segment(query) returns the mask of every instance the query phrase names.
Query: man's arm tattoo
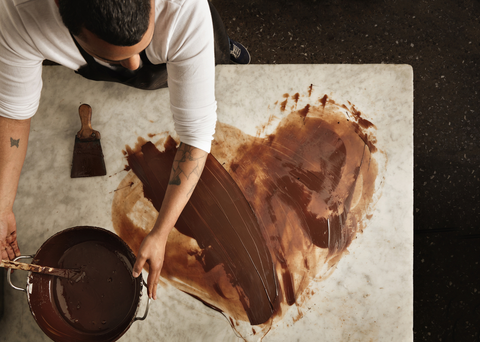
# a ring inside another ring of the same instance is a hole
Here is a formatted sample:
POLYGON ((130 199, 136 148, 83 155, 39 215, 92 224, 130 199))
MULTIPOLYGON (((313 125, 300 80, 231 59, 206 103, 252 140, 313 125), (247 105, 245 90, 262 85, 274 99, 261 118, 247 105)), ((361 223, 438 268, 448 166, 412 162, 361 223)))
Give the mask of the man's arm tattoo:
POLYGON ((172 175, 170 179, 169 184, 176 185, 180 185, 182 181, 180 176, 183 175, 187 179, 193 177, 194 183, 187 195, 188 197, 192 193, 201 175, 204 166, 204 162, 207 157, 208 153, 205 152, 197 148, 181 143, 178 150, 177 154, 172 166, 172 175))
POLYGON ((17 146, 15 147, 19 148, 19 143, 20 139, 18 139, 16 140, 11 137, 10 136, 11 147, 17 146))

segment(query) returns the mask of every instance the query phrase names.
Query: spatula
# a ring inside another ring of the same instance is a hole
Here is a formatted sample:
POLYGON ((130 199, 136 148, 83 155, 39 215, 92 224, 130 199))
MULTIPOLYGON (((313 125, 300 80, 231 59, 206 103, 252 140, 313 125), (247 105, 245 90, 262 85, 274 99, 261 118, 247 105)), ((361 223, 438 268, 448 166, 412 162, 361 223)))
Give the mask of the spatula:
POLYGON ((79 114, 81 121, 81 128, 75 137, 75 141, 71 174, 71 178, 87 177, 102 176, 106 175, 106 171, 103 152, 100 141, 101 136, 98 131, 93 130, 91 123, 92 109, 88 104, 82 104, 79 108, 79 114))
POLYGON ((0 267, 12 269, 29 271, 39 273, 66 278, 75 281, 75 282, 81 278, 83 273, 80 269, 62 269, 45 266, 43 266, 32 264, 23 263, 14 261, 4 260, 0 260, 0 267))

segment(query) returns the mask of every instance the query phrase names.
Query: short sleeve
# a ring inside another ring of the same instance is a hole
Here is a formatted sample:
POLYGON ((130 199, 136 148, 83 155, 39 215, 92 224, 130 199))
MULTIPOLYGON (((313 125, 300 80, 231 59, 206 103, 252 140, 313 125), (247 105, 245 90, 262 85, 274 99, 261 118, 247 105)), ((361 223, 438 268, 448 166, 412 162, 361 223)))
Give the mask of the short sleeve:
POLYGON ((175 129, 182 142, 210 152, 211 144, 215 130, 216 121, 215 76, 214 40, 212 20, 207 0, 186 0, 181 7, 173 23, 172 34, 169 39, 167 58, 168 82, 172 112, 175 123, 175 129))
POLYGON ((0 60, 0 116, 19 120, 30 119, 37 111, 40 99, 42 86, 42 65, 41 61, 36 64, 29 66, 22 66, 7 64, 0 60))

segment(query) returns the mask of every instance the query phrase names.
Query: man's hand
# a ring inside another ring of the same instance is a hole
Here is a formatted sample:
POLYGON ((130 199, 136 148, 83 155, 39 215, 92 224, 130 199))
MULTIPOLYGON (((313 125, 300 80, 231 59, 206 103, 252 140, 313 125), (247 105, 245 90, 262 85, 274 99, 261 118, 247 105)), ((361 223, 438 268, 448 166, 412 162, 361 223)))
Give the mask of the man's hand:
POLYGON ((16 256, 20 256, 20 252, 16 238, 16 224, 15 217, 12 211, 4 214, 0 214, 0 240, 1 256, 4 260, 8 259, 13 260, 16 256))
POLYGON ((148 234, 141 244, 140 249, 138 253, 136 262, 133 268, 133 276, 138 277, 142 271, 142 270, 146 262, 149 266, 149 273, 147 281, 149 298, 157 299, 156 298, 157 280, 159 279, 164 260, 166 239, 152 231, 152 232, 148 234))

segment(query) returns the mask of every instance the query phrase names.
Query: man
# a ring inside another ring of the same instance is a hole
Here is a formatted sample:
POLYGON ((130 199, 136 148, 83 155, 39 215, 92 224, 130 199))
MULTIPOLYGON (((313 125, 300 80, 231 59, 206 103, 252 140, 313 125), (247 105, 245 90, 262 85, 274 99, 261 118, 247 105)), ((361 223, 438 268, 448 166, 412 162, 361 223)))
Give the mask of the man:
POLYGON ((216 121, 216 103, 214 93, 214 68, 216 63, 226 63, 230 57, 236 63, 249 64, 250 56, 243 46, 229 39, 215 9, 205 0, 0 0, 0 238, 2 257, 12 259, 20 254, 16 237, 16 224, 13 207, 21 170, 25 158, 31 118, 37 110, 42 86, 41 73, 43 59, 48 59, 70 68, 88 79, 111 81, 142 89, 152 90, 168 86, 175 128, 181 140, 172 169, 168 188, 154 228, 141 245, 133 272, 135 278, 139 275, 145 263, 149 264, 148 288, 149 296, 156 299, 156 282, 162 269, 166 240, 197 184, 209 152, 216 121))

